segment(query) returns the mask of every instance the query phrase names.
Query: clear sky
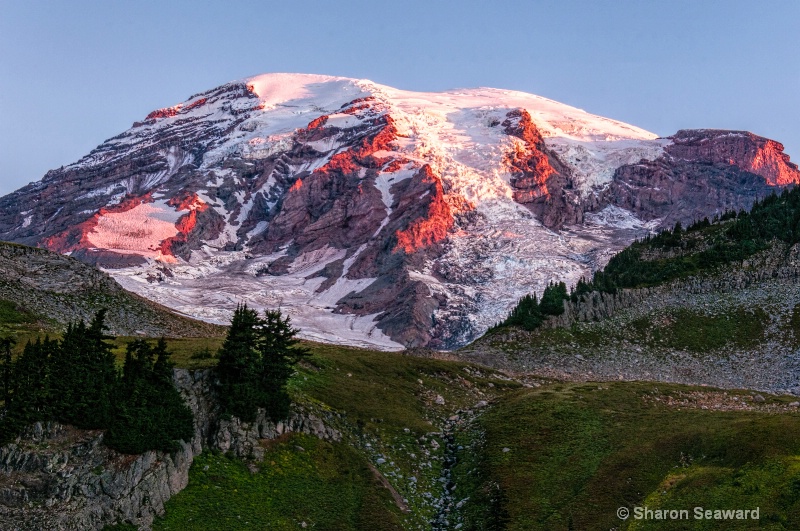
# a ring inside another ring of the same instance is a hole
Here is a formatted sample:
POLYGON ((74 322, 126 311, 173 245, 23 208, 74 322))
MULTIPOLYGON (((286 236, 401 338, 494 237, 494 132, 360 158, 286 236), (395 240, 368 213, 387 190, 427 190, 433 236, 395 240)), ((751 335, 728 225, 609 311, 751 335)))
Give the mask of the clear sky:
POLYGON ((179 103, 189 96, 231 80, 268 72, 318 73, 363 78, 404 89, 434 91, 463 87, 487 86, 531 92, 668 136, 681 128, 741 128, 781 141, 795 161, 800 161, 800 0, 699 0, 413 1, 177 1, 71 1, 0 0, 0 196, 41 177, 47 170, 73 162, 106 139, 120 133, 154 109, 179 103))

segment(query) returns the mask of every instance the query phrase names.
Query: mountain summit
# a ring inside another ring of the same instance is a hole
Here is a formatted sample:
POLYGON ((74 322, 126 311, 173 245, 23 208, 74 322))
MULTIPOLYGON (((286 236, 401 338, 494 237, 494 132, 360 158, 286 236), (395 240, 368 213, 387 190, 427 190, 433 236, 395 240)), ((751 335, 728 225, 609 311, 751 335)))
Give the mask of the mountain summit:
POLYGON ((487 88, 428 93, 400 90, 363 80, 303 74, 268 74, 232 82, 193 96, 183 103, 154 111, 73 164, 47 173, 44 178, 0 199, 0 239, 45 247, 106 268, 124 287, 189 315, 222 323, 240 301, 255 307, 282 307, 307 338, 393 349, 411 346, 453 348, 467 343, 503 317, 519 297, 558 279, 572 283, 605 263, 611 254, 647 231, 749 205, 775 188, 800 183, 800 173, 778 143, 747 132, 710 130, 681 131, 666 138, 532 94, 487 88))

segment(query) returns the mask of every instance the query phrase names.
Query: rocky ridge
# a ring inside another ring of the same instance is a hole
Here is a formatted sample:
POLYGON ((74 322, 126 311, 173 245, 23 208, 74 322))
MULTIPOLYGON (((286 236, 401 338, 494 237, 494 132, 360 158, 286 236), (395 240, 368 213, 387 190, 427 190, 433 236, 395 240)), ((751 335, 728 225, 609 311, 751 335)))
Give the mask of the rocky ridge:
POLYGON ((152 450, 141 455, 123 455, 102 445, 103 432, 79 430, 56 423, 37 423, 14 442, 0 448, 0 530, 78 530, 101 529, 106 525, 117 522, 133 523, 141 529, 149 529, 155 517, 163 513, 166 501, 188 485, 189 469, 195 456, 205 450, 214 449, 244 458, 259 459, 260 441, 290 432, 306 433, 329 440, 339 440, 342 435, 324 422, 327 414, 296 407, 286 422, 275 424, 266 420, 262 412, 253 424, 219 419, 211 386, 209 371, 191 371, 175 369, 174 381, 194 413, 195 434, 191 441, 181 442, 180 449, 171 454, 152 450))
POLYGON ((7 300, 23 308, 28 312, 63 326, 76 320, 90 321, 99 309, 107 309, 106 321, 110 331, 116 335, 137 335, 177 337, 193 337, 216 336, 222 332, 222 327, 181 316, 166 308, 125 290, 110 276, 73 258, 60 255, 47 250, 0 242, 0 299, 7 300))
POLYGON ((775 243, 771 248, 739 263, 730 264, 712 272, 651 288, 619 290, 616 294, 594 292, 583 295, 578 302, 565 301, 565 314, 548 319, 540 331, 503 330, 490 334, 457 353, 461 359, 497 367, 540 374, 558 378, 596 381, 611 380, 647 380, 761 390, 766 392, 800 394, 800 331, 795 324, 800 301, 800 247, 775 243), (653 339, 652 331, 669 331, 680 311, 707 318, 733 319, 736 312, 764 312, 745 319, 753 320, 763 315, 763 329, 745 345, 731 342, 700 351, 670 345, 667 337, 653 339), (643 335, 644 327, 651 332, 643 335))

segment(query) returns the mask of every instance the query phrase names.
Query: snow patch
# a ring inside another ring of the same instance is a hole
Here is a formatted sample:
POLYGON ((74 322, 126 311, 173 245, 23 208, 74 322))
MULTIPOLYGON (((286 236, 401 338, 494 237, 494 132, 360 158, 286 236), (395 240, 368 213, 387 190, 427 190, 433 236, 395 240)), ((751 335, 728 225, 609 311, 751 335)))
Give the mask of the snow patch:
POLYGON ((161 242, 178 234, 178 230, 175 225, 182 213, 176 211, 164 201, 157 201, 153 203, 142 203, 129 210, 122 212, 105 213, 97 219, 96 227, 86 235, 88 242, 96 248, 108 250, 123 254, 137 254, 147 258, 160 259, 167 259, 158 248, 161 242))
POLYGON ((586 213, 585 217, 586 221, 591 224, 623 229, 639 229, 654 230, 660 223, 661 219, 655 219, 648 222, 642 221, 631 212, 625 209, 612 205, 608 205, 599 212, 586 213))

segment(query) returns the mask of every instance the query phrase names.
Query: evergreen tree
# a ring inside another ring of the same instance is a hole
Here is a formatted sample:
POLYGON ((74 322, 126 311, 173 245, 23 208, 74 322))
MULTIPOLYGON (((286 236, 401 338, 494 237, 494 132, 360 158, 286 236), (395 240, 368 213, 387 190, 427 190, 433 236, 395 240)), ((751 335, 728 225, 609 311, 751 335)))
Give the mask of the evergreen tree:
POLYGON ((526 330, 531 331, 537 328, 542 324, 544 317, 541 312, 537 297, 534 293, 533 295, 526 295, 519 300, 517 304, 508 317, 500 326, 518 326, 526 330))
POLYGON ((234 313, 228 334, 219 354, 219 362, 217 367, 218 391, 223 412, 249 422, 255 421, 258 408, 265 408, 270 418, 277 421, 288 416, 290 399, 286 390, 286 384, 293 371, 294 364, 307 354, 307 350, 297 347, 296 330, 292 328, 288 317, 284 318, 279 311, 266 311, 263 319, 253 310, 244 305, 239 305, 234 313))
POLYGON ((308 354, 308 349, 296 346, 300 341, 295 337, 299 330, 292 328, 289 316, 284 318, 278 310, 267 310, 260 330, 258 348, 261 359, 261 387, 265 400, 263 404, 271 420, 276 421, 287 418, 291 401, 286 389, 286 383, 293 373, 295 364, 308 354))
POLYGON ((107 429, 104 441, 109 446, 125 453, 140 453, 153 449, 168 451, 176 450, 178 439, 189 440, 194 432, 192 414, 172 382, 172 365, 164 338, 153 345, 143 340, 135 340, 128 345, 122 374, 117 373, 111 347, 103 331, 104 312, 100 311, 88 326, 81 322, 69 324, 61 341, 46 339, 28 343, 23 352, 13 364, 4 363, 4 368, 11 367, 4 390, 5 399, 0 417, 0 444, 11 439, 32 422, 52 419, 86 428, 107 429))
POLYGON ((563 314, 564 310, 564 301, 569 299, 567 288, 563 281, 558 283, 550 283, 544 290, 540 304, 540 309, 542 314, 555 316, 563 314))
POLYGON ((54 411, 56 419, 83 428, 103 428, 109 425, 113 412, 112 396, 116 382, 116 372, 114 358, 110 344, 105 341, 110 338, 104 334, 105 310, 99 310, 88 327, 82 322, 69 325, 61 341, 59 356, 53 361, 54 377, 52 384, 54 393, 54 411))
POLYGON ((262 369, 258 350, 259 332, 262 322, 256 311, 248 308, 246 304, 238 306, 233 315, 228 333, 219 353, 219 361, 217 369, 219 399, 224 413, 232 415, 249 422, 255 419, 258 408, 264 400, 260 393, 259 376, 262 369))
POLYGON ((164 338, 154 346, 143 340, 135 340, 127 345, 125 364, 115 392, 115 412, 104 440, 108 446, 124 453, 137 454, 153 449, 165 451, 175 451, 178 447, 177 440, 190 440, 193 433, 193 419, 191 411, 186 405, 172 382, 172 367, 164 338))
POLYGON ((21 354, 14 364, 11 374, 8 392, 0 422, 0 443, 6 442, 15 436, 28 425, 36 421, 50 419, 52 414, 50 403, 51 394, 49 389, 50 373, 49 367, 51 357, 58 352, 58 342, 45 337, 45 341, 39 339, 34 343, 29 341, 21 354))
POLYGON ((12 363, 12 348, 16 342, 13 338, 7 337, 0 340, 0 349, 2 349, 2 354, 3 400, 4 402, 8 401, 10 394, 12 363))
POLYGON ((50 389, 51 375, 50 367, 51 361, 58 353, 58 342, 45 337, 43 341, 38 338, 35 343, 28 343, 14 366, 14 387, 11 402, 12 409, 24 409, 26 412, 25 416, 30 422, 52 418, 51 398, 52 394, 50 389))

